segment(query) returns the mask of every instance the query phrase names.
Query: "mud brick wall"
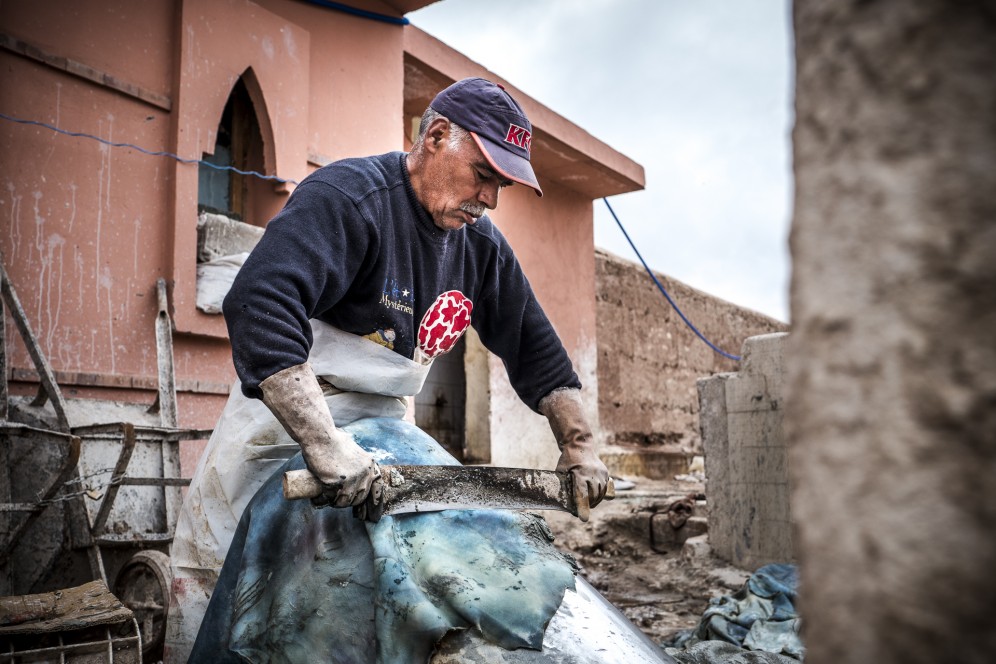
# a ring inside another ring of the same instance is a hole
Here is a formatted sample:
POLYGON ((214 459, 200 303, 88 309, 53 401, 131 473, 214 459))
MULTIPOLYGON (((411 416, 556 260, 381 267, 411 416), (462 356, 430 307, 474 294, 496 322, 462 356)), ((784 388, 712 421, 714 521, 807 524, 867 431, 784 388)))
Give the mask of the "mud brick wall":
MULTIPOLYGON (((664 298, 640 264, 596 250, 596 291, 598 350, 599 415, 604 449, 648 452, 664 450, 701 454, 702 447, 699 433, 697 379, 718 373, 738 371, 738 363, 715 353, 690 330, 664 298)), ((784 323, 697 290, 662 274, 654 273, 695 326, 719 348, 736 356, 747 337, 787 330, 784 323)))

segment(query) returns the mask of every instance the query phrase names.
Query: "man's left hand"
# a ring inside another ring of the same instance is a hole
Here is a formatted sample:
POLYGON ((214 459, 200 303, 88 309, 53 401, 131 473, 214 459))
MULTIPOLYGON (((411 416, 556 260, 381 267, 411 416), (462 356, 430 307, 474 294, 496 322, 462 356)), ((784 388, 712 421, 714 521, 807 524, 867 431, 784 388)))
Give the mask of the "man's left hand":
POLYGON ((594 507, 604 498, 609 477, 608 470, 595 452, 591 444, 566 443, 561 446, 561 455, 556 470, 570 473, 575 487, 587 492, 589 507, 594 507))
POLYGON ((561 451, 560 459, 556 470, 570 473, 576 490, 587 494, 589 507, 594 507, 604 498, 609 478, 608 470, 595 451, 593 435, 582 412, 582 405, 579 390, 567 388, 553 391, 540 401, 539 409, 548 419, 561 451))

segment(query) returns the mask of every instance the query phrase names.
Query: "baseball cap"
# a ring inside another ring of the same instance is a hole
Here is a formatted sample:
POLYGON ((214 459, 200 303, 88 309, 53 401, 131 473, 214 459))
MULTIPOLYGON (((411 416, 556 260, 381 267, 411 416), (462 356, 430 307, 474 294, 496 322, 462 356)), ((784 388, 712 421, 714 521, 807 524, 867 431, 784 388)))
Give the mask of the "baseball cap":
POLYGON ((521 107, 501 86, 481 78, 474 77, 460 80, 440 92, 430 104, 431 108, 468 131, 493 169, 504 178, 531 187, 541 197, 542 192, 530 163, 532 127, 521 107))

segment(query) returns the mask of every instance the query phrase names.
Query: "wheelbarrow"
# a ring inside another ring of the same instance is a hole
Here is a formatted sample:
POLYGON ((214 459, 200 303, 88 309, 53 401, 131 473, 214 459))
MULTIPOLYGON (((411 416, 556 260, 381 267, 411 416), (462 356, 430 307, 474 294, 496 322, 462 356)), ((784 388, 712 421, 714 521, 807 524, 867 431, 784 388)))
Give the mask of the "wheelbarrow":
MULTIPOLYGON (((0 279, 4 301, 38 370, 40 390, 32 405, 41 406, 50 401, 55 417, 54 431, 8 422, 5 357, 0 343, 0 451, 9 450, 13 440, 20 444, 57 443, 67 447, 63 463, 32 502, 0 502, 0 517, 10 522, 0 535, 0 563, 5 563, 24 533, 49 505, 63 501, 68 508, 69 540, 73 549, 86 549, 92 578, 103 582, 134 614, 141 629, 142 651, 146 658, 156 657, 163 645, 171 579, 168 553, 182 499, 182 487, 190 483, 180 475, 179 442, 209 438, 211 431, 178 428, 171 331, 165 281, 158 281, 159 312, 155 323, 160 387, 154 404, 136 420, 72 426, 65 401, 33 333, 14 290, 0 264, 0 279), (27 514, 17 521, 12 513, 27 514)), ((0 335, 3 329, 3 318, 0 314, 0 335)))

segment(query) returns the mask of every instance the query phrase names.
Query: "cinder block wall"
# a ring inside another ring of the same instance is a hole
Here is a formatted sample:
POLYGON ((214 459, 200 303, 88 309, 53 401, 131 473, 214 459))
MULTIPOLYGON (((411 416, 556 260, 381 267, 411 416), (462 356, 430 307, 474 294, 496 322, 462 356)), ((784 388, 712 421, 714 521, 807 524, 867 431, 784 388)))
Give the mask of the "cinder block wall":
POLYGON ((793 561, 794 553, 789 498, 787 451, 782 425, 783 415, 783 356, 786 333, 777 333, 748 338, 743 345, 740 371, 700 379, 697 384, 700 403, 701 432, 705 454, 706 491, 709 508, 709 544, 717 556, 742 568, 754 570, 767 563, 793 561))
MULTIPOLYGON (((630 453, 648 454, 664 450, 689 455, 702 453, 698 425, 698 398, 695 383, 700 377, 737 370, 738 364, 715 353, 692 332, 668 304, 641 265, 618 257, 602 250, 596 250, 596 285, 599 410, 603 447, 609 457, 630 453)), ((690 319, 717 346, 736 354, 747 337, 787 330, 787 324, 689 287, 683 283, 659 273, 654 273, 690 319)))

